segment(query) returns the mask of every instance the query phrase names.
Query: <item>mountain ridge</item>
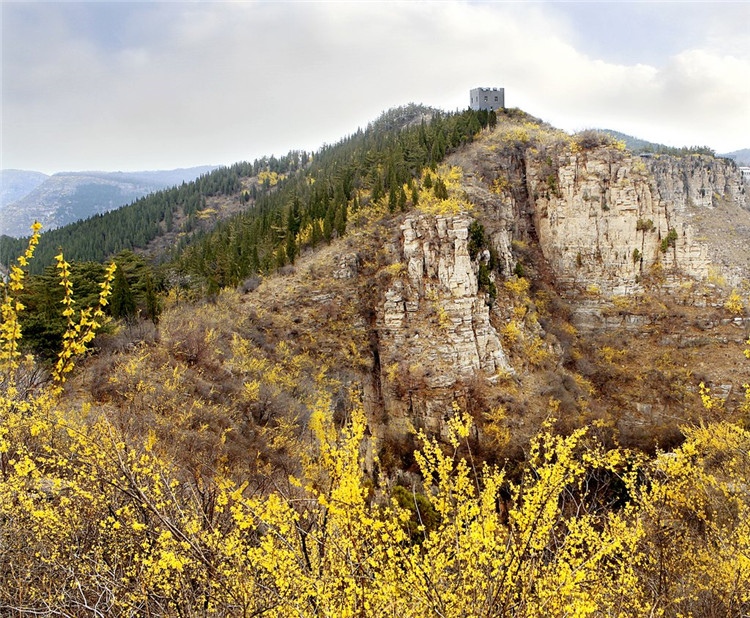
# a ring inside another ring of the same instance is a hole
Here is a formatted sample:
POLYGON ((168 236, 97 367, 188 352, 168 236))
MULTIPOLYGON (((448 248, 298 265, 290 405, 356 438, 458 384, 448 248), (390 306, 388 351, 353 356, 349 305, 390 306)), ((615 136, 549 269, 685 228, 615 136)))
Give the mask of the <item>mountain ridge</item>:
POLYGON ((46 180, 49 176, 43 173, 34 171, 13 169, 4 169, 0 171, 0 211, 6 206, 24 197, 46 180))
POLYGON ((733 159, 737 161, 739 165, 747 165, 750 160, 750 149, 743 149, 728 153, 717 153, 711 148, 707 146, 683 146, 681 147, 669 146, 663 143, 653 142, 615 130, 609 129, 594 129, 594 131, 599 131, 623 142, 628 149, 637 154, 707 154, 719 157, 733 159))
MULTIPOLYGON (((177 260, 165 266, 175 298, 205 298, 196 314, 188 303, 163 316, 154 350, 155 376, 166 355, 198 368, 203 392, 222 392, 224 405, 241 407, 228 415, 261 424, 306 418, 305 381, 271 388, 244 404, 234 354, 253 358, 243 379, 265 384, 265 370, 286 371, 289 357, 326 369, 337 384, 360 385, 371 434, 366 460, 373 467, 377 458, 395 469, 407 464, 409 427, 445 437, 446 412, 454 402, 478 418, 477 442, 484 449, 494 432, 510 431, 507 455, 519 458, 524 441, 539 430, 554 398, 561 431, 597 420, 610 426, 612 438, 646 450, 678 439, 673 417, 694 421, 702 415, 698 384, 702 381, 734 402, 738 394, 719 380, 733 372, 750 324, 744 299, 732 296, 750 277, 745 248, 750 237, 750 213, 737 166, 709 155, 636 157, 613 138, 587 132, 572 137, 516 110, 506 110, 482 127, 477 116, 469 113, 435 121, 446 133, 419 123, 406 131, 356 135, 314 155, 307 165, 273 168, 285 177, 271 187, 269 162, 237 167, 231 190, 208 198, 200 213, 211 210, 213 201, 257 193, 247 210, 196 237, 177 260), (696 372, 687 375, 675 359, 684 359, 696 372), (494 421, 482 420, 487 410, 501 410, 494 421), (208 332, 217 351, 203 349, 208 332), (455 134, 450 148, 442 140, 455 134)), ((246 438, 237 427, 238 449, 246 438)))
POLYGON ((720 156, 730 158, 736 161, 739 165, 746 166, 750 167, 750 148, 746 148, 734 151, 720 155, 720 156))
POLYGON ((5 206, 0 213, 0 231, 9 236, 22 237, 28 235, 30 224, 35 220, 40 222, 47 231, 69 223, 118 208, 151 193, 195 178, 216 168, 212 166, 199 166, 192 168, 179 168, 172 170, 161 170, 134 172, 60 172, 47 177, 26 194, 5 206))

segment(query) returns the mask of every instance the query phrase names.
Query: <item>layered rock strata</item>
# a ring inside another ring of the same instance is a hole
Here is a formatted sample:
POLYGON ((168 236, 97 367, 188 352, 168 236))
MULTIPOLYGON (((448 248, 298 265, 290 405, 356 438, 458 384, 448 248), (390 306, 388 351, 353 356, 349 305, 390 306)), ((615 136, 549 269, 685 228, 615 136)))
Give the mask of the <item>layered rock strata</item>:
MULTIPOLYGON (((484 293, 479 291, 477 275, 478 265, 472 262, 468 248, 470 217, 466 215, 444 217, 438 216, 417 215, 405 218, 400 230, 399 252, 401 261, 400 272, 387 290, 378 314, 378 325, 382 370, 386 377, 391 373, 398 376, 403 389, 422 390, 426 388, 436 391, 452 387, 459 381, 472 379, 481 373, 488 377, 501 372, 512 372, 498 334, 490 320, 490 311, 484 293)), ((391 410, 395 415, 422 416, 428 429, 441 433, 441 414, 425 409, 422 414, 414 410, 391 410)), ((422 399, 422 405, 429 409, 431 405, 444 406, 439 397, 431 402, 422 399)))
POLYGON ((594 288, 608 294, 627 294, 637 289, 642 279, 656 269, 670 282, 685 276, 705 280, 711 272, 712 257, 709 245, 702 236, 700 216, 726 202, 736 204, 750 215, 742 182, 736 169, 731 163, 707 157, 688 157, 677 159, 671 157, 649 158, 634 157, 610 148, 600 148, 586 153, 566 152, 558 156, 556 174, 544 175, 543 166, 530 164, 527 175, 530 193, 534 202, 534 220, 540 248, 563 284, 584 288, 594 288))

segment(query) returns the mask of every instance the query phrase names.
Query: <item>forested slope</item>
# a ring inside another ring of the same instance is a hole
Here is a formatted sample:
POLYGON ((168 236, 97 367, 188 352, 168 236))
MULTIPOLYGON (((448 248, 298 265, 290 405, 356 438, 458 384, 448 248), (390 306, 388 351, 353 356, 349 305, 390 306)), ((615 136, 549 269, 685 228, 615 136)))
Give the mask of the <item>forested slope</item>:
MULTIPOLYGON (((179 256, 183 249, 195 245, 178 263, 201 277, 212 288, 235 284, 250 273, 269 270, 293 260, 301 248, 330 240, 333 234, 343 235, 346 222, 346 209, 342 206, 360 189, 370 190, 374 201, 387 194, 391 210, 405 208, 407 197, 401 186, 419 175, 423 167, 440 162, 448 150, 470 140, 477 131, 491 121, 486 111, 443 114, 431 109, 413 105, 392 110, 368 127, 312 155, 304 152, 292 152, 281 158, 272 157, 216 170, 192 182, 145 197, 126 207, 42 234, 32 272, 38 273, 53 262, 52 258, 62 246, 71 261, 101 261, 123 250, 146 249, 154 239, 175 232, 171 237, 178 239, 171 252, 179 256), (209 231, 217 221, 210 203, 212 198, 230 198, 243 206, 244 214, 220 223, 214 232, 209 231), (304 232, 301 246, 296 246, 288 239, 300 230, 304 232)), ((7 267, 23 248, 26 240, 2 236, 0 240, 0 262, 7 267)))
MULTIPOLYGON (((232 195, 238 191, 241 166, 234 166, 213 171, 192 182, 171 189, 160 191, 136 201, 130 205, 43 233, 41 237, 36 261, 32 267, 33 272, 38 273, 53 262, 53 256, 63 246, 69 258, 76 261, 102 261, 122 250, 144 248, 156 237, 172 230, 174 217, 180 213, 188 219, 183 231, 189 230, 207 197, 218 195, 232 195)), ((28 240, 1 236, 0 241, 0 263, 8 266, 28 240)))

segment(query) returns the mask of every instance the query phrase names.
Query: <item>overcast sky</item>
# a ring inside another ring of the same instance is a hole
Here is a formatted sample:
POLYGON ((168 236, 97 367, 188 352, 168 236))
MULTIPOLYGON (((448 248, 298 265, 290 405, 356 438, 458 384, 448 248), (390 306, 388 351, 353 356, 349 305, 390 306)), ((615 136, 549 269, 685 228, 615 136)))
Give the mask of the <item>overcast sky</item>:
POLYGON ((504 86, 507 107, 518 107, 568 131, 594 127, 610 128, 671 145, 708 145, 721 152, 750 147, 750 2, 313 2, 17 3, 2 1, 2 167, 42 171, 167 169, 205 164, 226 164, 295 149, 315 150, 364 126, 387 108, 415 101, 448 110, 467 107, 472 86, 504 86))

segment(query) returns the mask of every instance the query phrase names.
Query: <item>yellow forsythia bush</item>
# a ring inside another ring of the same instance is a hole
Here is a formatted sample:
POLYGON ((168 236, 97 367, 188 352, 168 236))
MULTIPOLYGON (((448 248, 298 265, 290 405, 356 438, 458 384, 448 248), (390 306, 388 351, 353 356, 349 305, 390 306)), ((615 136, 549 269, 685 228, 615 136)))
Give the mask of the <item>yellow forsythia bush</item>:
MULTIPOLYGON (((651 459, 622 449, 605 449, 582 428, 567 436, 554 435, 551 423, 531 442, 524 471, 511 478, 504 469, 475 465, 469 448, 472 417, 455 407, 448 422, 447 444, 419 433, 420 449, 415 454, 434 523, 425 526, 415 496, 415 509, 405 509, 384 493, 374 495, 360 456, 367 425, 361 406, 355 406, 344 429, 334 428, 329 389, 321 387, 310 417, 311 442, 299 445, 304 470, 282 487, 260 489, 239 478, 179 469, 151 433, 142 443, 131 443, 100 409, 67 405, 59 383, 76 354, 66 355, 48 387, 22 393, 13 384, 23 359, 17 354, 18 330, 11 324, 20 308, 11 302, 12 290, 4 290, 2 349, 3 388, 0 394, 0 616, 121 616, 408 617, 575 616, 743 616, 750 612, 750 432, 726 423, 687 429, 682 447, 651 459), (416 512, 419 524, 407 525, 416 512)), ((87 320, 98 322, 96 310, 72 326, 87 320)))

